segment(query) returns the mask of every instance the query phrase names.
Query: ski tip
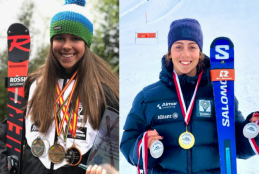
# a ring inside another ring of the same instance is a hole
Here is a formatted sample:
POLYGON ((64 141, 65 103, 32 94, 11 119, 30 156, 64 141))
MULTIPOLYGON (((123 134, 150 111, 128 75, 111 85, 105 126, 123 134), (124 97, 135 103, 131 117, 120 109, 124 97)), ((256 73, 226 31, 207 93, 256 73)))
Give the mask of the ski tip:
POLYGON ((8 29, 7 31, 7 35, 9 36, 16 35, 29 35, 29 31, 27 27, 24 25, 20 23, 13 23, 15 24, 11 24, 8 29))
POLYGON ((211 44, 210 48, 214 48, 215 46, 216 41, 221 40, 225 40, 229 41, 229 43, 230 47, 234 47, 234 45, 232 41, 227 37, 217 37, 219 38, 215 38, 211 44))
POLYGON ((84 0, 65 0, 65 4, 63 5, 70 4, 75 4, 81 6, 83 6, 84 7, 86 3, 86 1, 84 0))

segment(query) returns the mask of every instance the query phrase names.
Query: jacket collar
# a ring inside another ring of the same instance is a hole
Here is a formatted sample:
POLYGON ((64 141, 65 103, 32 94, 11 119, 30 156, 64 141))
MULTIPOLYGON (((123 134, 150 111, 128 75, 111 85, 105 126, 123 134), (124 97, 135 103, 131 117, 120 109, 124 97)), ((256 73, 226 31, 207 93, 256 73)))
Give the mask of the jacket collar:
POLYGON ((56 73, 58 73, 58 77, 61 79, 69 79, 73 76, 74 72, 78 69, 77 68, 76 66, 71 72, 67 73, 63 67, 61 65, 60 70, 60 71, 56 73))

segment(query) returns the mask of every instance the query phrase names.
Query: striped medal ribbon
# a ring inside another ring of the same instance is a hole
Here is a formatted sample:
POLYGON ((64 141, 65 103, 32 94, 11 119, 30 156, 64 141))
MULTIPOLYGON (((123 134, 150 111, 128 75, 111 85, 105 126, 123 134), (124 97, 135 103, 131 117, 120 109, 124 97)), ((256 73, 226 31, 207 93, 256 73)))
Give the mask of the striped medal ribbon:
POLYGON ((143 138, 139 141, 138 146, 138 153, 137 151, 138 158, 137 173, 137 174, 141 174, 140 171, 139 165, 140 155, 142 153, 143 169, 143 174, 147 174, 147 170, 148 154, 147 139, 147 135, 148 131, 147 131, 143 134, 143 138))
POLYGON ((194 104, 195 98, 198 88, 201 78, 203 71, 200 73, 198 79, 194 92, 189 106, 187 112, 186 111, 186 107, 182 92, 178 77, 177 73, 174 70, 173 74, 173 78, 175 83, 177 94, 182 112, 186 126, 186 132, 183 132, 179 137, 179 144, 182 148, 187 149, 188 149, 192 148, 195 142, 195 139, 193 135, 189 132, 188 131, 187 126, 190 120, 191 115, 194 104))
MULTIPOLYGON (((57 135, 59 136, 61 133, 65 119, 68 123, 69 118, 69 114, 68 109, 70 105, 75 88, 75 87, 77 83, 77 78, 76 78, 72 88, 72 90, 67 101, 67 105, 63 104, 63 102, 64 100, 62 95, 68 87, 76 75, 77 74, 77 70, 73 75, 69 81, 65 86, 63 90, 60 92, 59 84, 57 82, 56 89, 56 93, 58 96, 55 103, 54 108, 54 116, 56 125, 57 135), (58 116, 57 115, 56 108, 58 101, 62 106, 62 108, 64 108, 63 114, 64 114, 59 126, 58 116)), ((71 134, 76 131, 72 127, 72 131, 71 134)), ((76 116, 77 118, 77 115, 76 116)))
MULTIPOLYGON (((257 129, 256 132, 255 136, 252 138, 248 138, 250 144, 253 150, 256 155, 259 155, 259 148, 255 140, 254 139, 256 135, 257 137, 258 133, 259 121, 257 121, 254 123, 251 124, 254 124, 258 127, 254 128, 257 129)), ((254 116, 255 117, 259 117, 259 115, 257 111, 254 116)), ((250 124, 252 123, 249 123, 244 127, 243 133, 245 130, 247 125, 250 124)))
MULTIPOLYGON (((78 97, 76 101, 75 111, 69 113, 68 110, 66 113, 67 106, 65 105, 68 100, 70 95, 72 94, 70 92, 70 94, 64 102, 63 96, 60 97, 59 102, 61 106, 60 107, 57 112, 58 114, 60 111, 61 110, 63 114, 63 119, 65 118, 65 121, 68 123, 67 126, 68 127, 70 132, 73 138, 73 135, 75 138, 76 131, 77 121, 78 113, 77 115, 79 108, 79 104, 80 102, 78 97), (71 116, 72 113, 72 119, 73 117, 72 124, 70 124, 71 120, 70 116, 71 116)), ((58 96, 61 92, 60 88, 58 85, 56 89, 56 93, 58 96)), ((61 121, 59 122, 63 121, 60 119, 61 121)), ((58 106, 58 103, 57 104, 58 106)))

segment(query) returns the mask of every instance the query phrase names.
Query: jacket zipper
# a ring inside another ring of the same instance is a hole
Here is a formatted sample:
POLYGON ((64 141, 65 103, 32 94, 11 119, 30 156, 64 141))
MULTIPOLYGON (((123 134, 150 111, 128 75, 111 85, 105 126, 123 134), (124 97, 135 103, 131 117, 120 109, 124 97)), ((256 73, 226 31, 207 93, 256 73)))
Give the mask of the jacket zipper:
MULTIPOLYGON (((187 152, 187 168, 188 174, 192 174, 192 168, 191 153, 191 149, 188 149, 187 152)), ((186 107, 189 107, 190 103, 190 101, 189 96, 190 98, 189 94, 187 94, 185 104, 186 102, 186 107)), ((191 133, 192 132, 191 127, 191 122, 190 124, 191 120, 191 118, 187 127, 188 131, 189 132, 191 133)))
MULTIPOLYGON (((187 161, 188 165, 187 163, 188 167, 188 174, 191 174, 192 172, 192 168, 191 153, 192 149, 188 149, 187 154, 187 159, 188 163, 187 161)), ((188 129, 191 134, 191 126, 192 125, 188 124, 188 129)))
MULTIPOLYGON (((50 170, 50 174, 53 174, 54 163, 51 162, 50 170)), ((62 91, 65 86, 67 81, 67 77, 65 75, 62 88, 62 91)), ((55 128, 55 133, 54 144, 57 140, 57 133, 55 128)), ((64 94, 63 93, 63 95, 64 95, 64 94)))

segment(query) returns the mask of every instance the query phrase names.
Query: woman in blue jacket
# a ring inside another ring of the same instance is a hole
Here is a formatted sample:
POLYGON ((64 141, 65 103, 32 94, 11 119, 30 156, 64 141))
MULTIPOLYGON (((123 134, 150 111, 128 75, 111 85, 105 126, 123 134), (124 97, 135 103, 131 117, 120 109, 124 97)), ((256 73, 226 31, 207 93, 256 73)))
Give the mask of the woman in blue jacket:
MULTIPOLYGON (((125 125, 120 147, 122 152, 129 163, 143 167, 142 157, 138 157, 139 147, 141 145, 143 134, 148 131, 146 135, 148 152, 147 163, 147 172, 150 173, 196 174, 220 174, 220 161, 218 143, 213 91, 212 85, 210 81, 210 60, 202 53, 203 41, 203 36, 200 25, 195 19, 180 19, 172 22, 168 36, 168 52, 162 59, 162 71, 160 72, 159 81, 146 87, 137 94, 127 118, 125 125), (164 151, 161 157, 157 158, 152 157, 150 153, 151 144, 156 140, 160 140, 163 143, 164 151), (181 134, 182 139, 190 137, 191 143, 187 145, 183 142, 178 140, 181 134), (192 109, 188 113, 188 107, 192 107, 192 109), (183 115, 184 107, 187 113, 183 115), (187 132, 184 136, 183 132, 187 132)), ((238 108, 238 102, 235 98, 235 111, 236 143, 237 157, 246 159, 254 155, 255 153, 250 144, 248 139, 243 136, 243 127, 251 121, 257 121, 252 112, 245 120, 238 108)), ((259 143, 258 136, 254 139, 259 143)))

